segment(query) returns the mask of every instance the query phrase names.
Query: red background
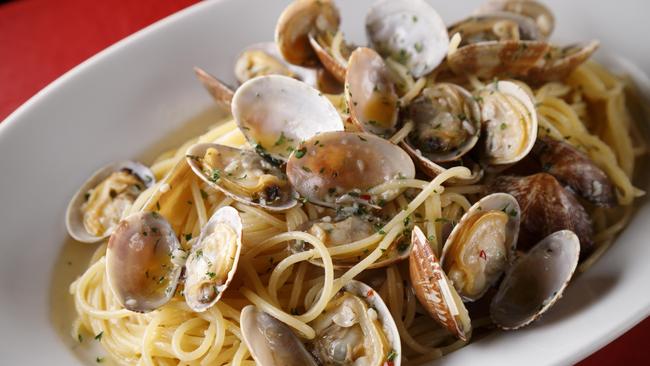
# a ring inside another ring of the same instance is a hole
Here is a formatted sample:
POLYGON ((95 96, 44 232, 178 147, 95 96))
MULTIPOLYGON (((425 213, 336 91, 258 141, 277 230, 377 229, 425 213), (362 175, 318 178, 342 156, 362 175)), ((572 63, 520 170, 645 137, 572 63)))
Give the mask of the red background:
MULTIPOLYGON (((134 32, 166 16, 196 2, 192 0, 98 0, 24 0, 0 3, 0 121, 38 91, 67 71, 94 54, 134 32)), ((650 337, 650 319, 647 319, 627 333, 579 364, 581 366, 624 364, 636 365, 650 364, 650 353, 647 348, 647 341, 650 337)))

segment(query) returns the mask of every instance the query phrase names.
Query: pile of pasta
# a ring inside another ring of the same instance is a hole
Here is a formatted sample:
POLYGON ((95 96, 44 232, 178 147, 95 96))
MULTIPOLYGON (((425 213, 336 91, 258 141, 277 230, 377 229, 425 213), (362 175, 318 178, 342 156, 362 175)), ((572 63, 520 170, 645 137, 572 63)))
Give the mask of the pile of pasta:
MULTIPOLYGON (((445 181, 469 173, 465 167, 454 167, 430 181, 415 179, 392 180, 374 188, 374 193, 398 187, 408 189, 387 207, 393 218, 376 234, 355 242, 330 248, 313 236, 297 230, 303 223, 321 216, 322 209, 306 202, 283 213, 272 213, 234 201, 204 183, 194 174, 186 175, 186 183, 191 191, 191 209, 186 218, 180 244, 188 250, 213 212, 224 206, 232 206, 240 212, 243 222, 243 247, 236 278, 219 302, 205 312, 197 313, 188 308, 179 289, 172 301, 152 313, 140 314, 123 309, 113 295, 106 278, 105 259, 106 243, 97 249, 88 268, 70 287, 78 315, 72 334, 102 334, 101 343, 111 357, 121 364, 154 365, 255 365, 242 339, 239 325, 240 309, 251 303, 309 337, 315 333, 308 323, 321 313, 329 300, 349 280, 359 276, 372 284, 380 284, 376 288, 392 313, 402 339, 404 359, 415 364, 438 358, 463 346, 464 342, 456 339, 419 309, 417 300, 409 284, 408 268, 400 262, 374 271, 367 269, 396 238, 415 224, 421 227, 434 247, 441 252, 444 223, 457 221, 479 196, 483 188, 480 184, 445 186, 445 181), (359 262, 346 271, 334 270, 331 258, 360 258, 359 262), (294 254, 286 248, 289 243, 297 240, 309 243, 312 249, 294 254), (308 260, 321 258, 323 267, 313 266, 308 260)), ((606 173, 617 188, 618 208, 589 208, 595 227, 595 251, 580 264, 579 271, 584 271, 602 255, 631 218, 634 198, 642 194, 632 183, 636 158, 647 152, 636 124, 626 107, 626 82, 595 62, 588 62, 577 68, 564 82, 551 82, 534 89, 525 86, 536 99, 539 118, 539 134, 563 140, 584 152, 606 173)), ((239 147, 246 143, 234 120, 226 120, 207 132, 158 157, 150 167, 159 180, 184 161, 186 148, 197 142, 212 142, 239 147)), ((402 98, 413 98, 425 86, 435 81, 435 75, 416 80, 402 73, 408 91, 402 98)), ((140 196, 131 209, 137 211, 158 186, 154 186, 140 196)), ((482 88, 483 84, 477 79, 468 78, 466 87, 471 91, 482 88)), ((472 328, 490 327, 490 319, 473 319, 472 328)), ((398 143, 406 134, 400 130, 391 140, 398 143)), ((341 96, 332 95, 331 100, 342 109, 341 96)), ((399 75, 399 65, 392 66, 399 75)))

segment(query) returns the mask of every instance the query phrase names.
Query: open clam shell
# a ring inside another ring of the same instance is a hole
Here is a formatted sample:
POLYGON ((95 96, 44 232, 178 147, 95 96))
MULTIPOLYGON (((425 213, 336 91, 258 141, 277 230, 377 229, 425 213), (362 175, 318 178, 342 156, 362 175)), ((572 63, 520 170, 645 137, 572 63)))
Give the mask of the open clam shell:
POLYGON ((561 296, 572 276, 578 263, 580 248, 579 240, 573 232, 566 230, 561 230, 550 235, 537 244, 528 252, 516 260, 507 272, 499 288, 490 305, 490 314, 492 319, 500 328, 510 330, 519 328, 529 324, 537 319, 551 307, 561 296))
POLYGON ((412 286, 419 301, 430 316, 443 326, 451 333, 463 341, 469 340, 472 332, 471 322, 468 312, 456 290, 448 279, 424 234, 419 227, 415 226, 412 232, 413 249, 409 257, 409 269, 412 286))
POLYGON ((194 69, 196 76, 203 86, 218 104, 222 106, 229 107, 232 101, 234 94, 234 89, 214 76, 199 67, 195 67, 194 69))
POLYGON ((555 19, 553 14, 548 7, 538 1, 530 0, 490 0, 481 6, 476 12, 478 14, 487 14, 497 12, 508 12, 525 16, 533 20, 539 29, 544 39, 548 38, 551 34, 555 25, 555 19))
POLYGON ((536 41, 542 39, 539 29, 532 19, 517 14, 505 12, 495 12, 492 13, 469 17, 454 24, 449 27, 449 34, 454 34, 459 33, 462 38, 459 47, 480 42, 493 41, 536 41))
POLYGON ((433 86, 424 89, 419 96, 410 103, 407 110, 407 117, 415 124, 413 129, 404 142, 421 154, 416 154, 416 159, 425 159, 436 163, 447 162, 459 159, 476 145, 481 131, 481 117, 480 106, 468 91, 457 85, 446 83, 438 83, 433 86))
POLYGON ((497 81, 488 85, 485 89, 479 92, 484 135, 484 155, 488 164, 499 165, 514 163, 524 158, 531 150, 537 138, 538 122, 535 104, 531 96, 523 89, 515 83, 507 81, 497 81))
POLYGON ((600 41, 594 40, 588 43, 572 45, 564 47, 550 46, 547 52, 544 56, 544 61, 540 66, 539 64, 529 70, 525 78, 526 80, 537 83, 565 80, 574 70, 585 62, 596 52, 600 45, 600 41))
POLYGON ((293 2, 287 6, 280 16, 276 25, 275 32, 275 40, 282 55, 287 62, 297 65, 304 66, 313 66, 319 61, 309 41, 309 34, 313 32, 318 33, 336 33, 339 27, 340 21, 339 12, 331 0, 300 0, 293 2))
POLYGON ((239 214, 236 209, 227 206, 217 210, 202 229, 199 237, 187 259, 186 264, 184 295, 187 303, 191 309, 197 312, 205 311, 218 301, 234 277, 238 263, 242 245, 242 222, 239 214))
POLYGON ((475 75, 480 78, 485 79, 508 75, 512 77, 519 77, 526 76, 531 69, 542 62, 550 47, 548 43, 540 41, 521 41, 512 40, 508 41, 487 41, 471 44, 461 47, 449 54, 447 60, 449 66, 454 73, 461 75, 475 75))
POLYGON ((390 312, 378 293, 364 283, 357 281, 350 281, 328 304, 322 314, 310 323, 316 333, 316 337, 307 345, 311 352, 322 364, 345 364, 345 360, 362 361, 368 365, 383 365, 387 360, 396 366, 401 365, 401 343, 397 328, 390 312))
POLYGON ((366 16, 366 32, 373 48, 385 58, 391 58, 407 67, 413 77, 420 77, 429 73, 440 64, 446 55, 449 44, 449 37, 444 23, 436 11, 423 0, 405 0, 399 1, 381 0, 373 4, 366 16))
MULTIPOLYGON (((342 220, 335 222, 329 217, 311 221, 306 223, 299 229, 313 235, 322 241, 326 247, 333 247, 351 243, 368 237, 376 233, 376 224, 358 216, 351 216, 342 220)), ((399 235, 395 240, 382 254, 378 260, 368 267, 369 269, 385 267, 408 258, 412 247, 412 242, 405 239, 399 235)), ((332 258, 334 269, 349 269, 359 262, 359 257, 347 258, 345 259, 334 257, 332 258)), ((304 251, 304 242, 295 242, 288 247, 293 253, 304 251)), ((311 259, 311 263, 322 267, 324 263, 319 259, 311 259)))
POLYGON ((377 204, 382 201, 390 201, 401 193, 401 189, 391 189, 373 196, 366 192, 372 188, 392 179, 409 179, 415 177, 415 168, 411 159, 403 150, 387 141, 374 135, 364 133, 340 132, 321 133, 301 143, 288 160, 286 169, 289 180, 296 191, 303 197, 316 204, 334 208, 338 206, 353 203, 377 204))
POLYGON ((276 43, 272 42, 264 42, 254 44, 244 49, 237 58, 235 65, 235 76, 240 83, 243 83, 258 76, 271 75, 282 75, 294 78, 300 80, 313 87, 318 87, 318 79, 316 69, 297 66, 289 63, 285 61, 279 51, 276 43))
POLYGON ((322 132, 344 130, 343 123, 336 109, 328 99, 319 91, 300 81, 285 76, 275 75, 259 76, 246 82, 235 93, 232 103, 232 113, 248 142, 259 152, 279 161, 286 161, 290 154, 300 142, 322 132))
POLYGON ((336 80, 341 83, 345 83, 345 78, 347 71, 347 60, 350 56, 351 51, 351 47, 346 44, 343 40, 339 46, 340 58, 337 58, 333 53, 332 46, 333 37, 331 33, 321 34, 317 34, 309 33, 309 41, 313 49, 324 68, 333 75, 336 80))
POLYGON ((261 366, 316 366, 317 364, 313 357, 306 349, 299 337, 285 324, 274 317, 252 305, 248 305, 242 309, 240 316, 240 322, 242 337, 247 347, 256 363, 261 366))
POLYGON ((379 54, 369 48, 359 47, 351 55, 345 80, 345 96, 352 120, 361 130, 382 136, 389 136, 395 132, 398 119, 399 105, 399 98, 397 94, 388 68, 379 54))
POLYGON ((165 218, 156 212, 136 212, 123 219, 116 228, 109 240, 106 253, 106 273, 109 284, 116 298, 122 306, 129 310, 142 313, 152 311, 167 303, 174 295, 181 274, 183 253, 177 235, 165 218))
POLYGON ((477 202, 464 214, 447 239, 444 246, 441 260, 443 268, 456 289, 464 301, 475 301, 484 295, 487 290, 497 282, 509 264, 514 258, 519 230, 520 218, 520 207, 515 198, 508 194, 499 193, 486 196, 477 202))
POLYGON ((234 199, 246 204, 261 207, 273 211, 282 211, 290 209, 297 203, 292 189, 285 175, 281 169, 265 160, 253 150, 236 148, 212 143, 202 143, 191 146, 186 153, 186 160, 195 174, 208 184, 234 199))
POLYGON ((70 236, 79 242, 90 243, 98 242, 108 237, 120 220, 123 214, 130 206, 141 192, 155 183, 154 175, 149 168, 137 162, 131 161, 122 161, 107 165, 95 172, 78 190, 69 203, 66 212, 66 227, 70 236))

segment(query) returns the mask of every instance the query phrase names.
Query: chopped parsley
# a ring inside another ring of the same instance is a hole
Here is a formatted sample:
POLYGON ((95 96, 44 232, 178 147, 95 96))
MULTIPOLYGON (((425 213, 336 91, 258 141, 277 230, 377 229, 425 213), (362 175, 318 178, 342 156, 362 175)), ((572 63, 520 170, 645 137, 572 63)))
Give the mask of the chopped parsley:
POLYGON ((283 132, 282 131, 280 136, 274 144, 274 146, 279 146, 285 144, 287 139, 286 138, 283 132))
POLYGON ((306 147, 301 147, 303 148, 294 151, 294 156, 295 154, 296 158, 301 159, 305 155, 307 150, 306 147))
POLYGON ((102 330, 101 332, 97 334, 94 338, 95 340, 100 341, 101 341, 102 337, 104 333, 102 330))

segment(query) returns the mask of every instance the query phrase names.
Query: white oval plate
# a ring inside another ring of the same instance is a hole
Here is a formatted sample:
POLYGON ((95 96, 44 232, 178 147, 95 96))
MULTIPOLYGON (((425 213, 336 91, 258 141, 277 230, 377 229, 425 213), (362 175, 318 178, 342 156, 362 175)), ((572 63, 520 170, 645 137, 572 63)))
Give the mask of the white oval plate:
MULTIPOLYGON (((55 365, 95 364, 95 357, 104 355, 101 350, 86 351, 69 335, 71 298, 66 287, 82 270, 94 246, 67 242, 63 216, 67 202, 81 183, 97 168, 109 162, 137 157, 146 162, 165 148, 202 131, 216 114, 210 99, 194 78, 191 66, 198 65, 232 82, 233 59, 243 47, 252 43, 272 39, 275 20, 288 1, 247 0, 202 2, 163 20, 103 51, 49 85, 0 124, 0 326, 0 365, 55 365)), ((465 365, 478 361, 482 366, 502 364, 569 364, 578 361, 624 332, 650 313, 650 264, 649 225, 650 205, 644 203, 616 244, 594 268, 571 285, 564 298, 539 323, 520 331, 492 335, 444 358, 441 363, 448 365, 465 365)), ((636 69, 637 79, 650 71, 650 50, 643 39, 650 31, 646 17, 650 10, 650 3, 643 1, 549 1, 559 23, 554 39, 571 40, 602 39, 602 50, 629 58, 643 70, 636 69)), ((363 18, 370 1, 339 1, 346 35, 363 44, 363 18)), ((432 3, 448 23, 470 13, 480 1, 456 2, 437 0, 432 3)), ((5 85, 2 92, 12 92, 5 85)))

